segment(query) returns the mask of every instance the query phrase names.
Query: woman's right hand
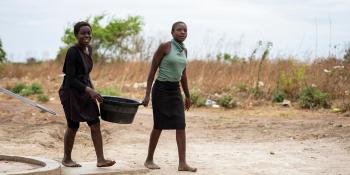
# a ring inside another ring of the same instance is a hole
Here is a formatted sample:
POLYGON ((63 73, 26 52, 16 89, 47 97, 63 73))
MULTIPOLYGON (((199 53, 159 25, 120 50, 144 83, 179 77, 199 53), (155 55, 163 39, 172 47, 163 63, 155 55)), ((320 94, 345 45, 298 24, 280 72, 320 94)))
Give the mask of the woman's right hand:
POLYGON ((149 103, 150 99, 151 98, 147 95, 146 95, 143 100, 142 103, 143 106, 147 107, 149 103))
POLYGON ((86 89, 86 91, 92 99, 96 100, 100 103, 101 103, 103 102, 102 97, 100 94, 93 89, 89 87, 86 87, 85 91, 86 89))

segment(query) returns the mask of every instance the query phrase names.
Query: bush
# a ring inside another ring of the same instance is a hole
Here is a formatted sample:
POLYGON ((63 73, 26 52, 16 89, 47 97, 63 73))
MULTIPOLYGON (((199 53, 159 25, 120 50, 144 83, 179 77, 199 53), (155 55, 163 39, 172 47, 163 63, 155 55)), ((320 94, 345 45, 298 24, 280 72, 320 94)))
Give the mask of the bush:
POLYGON ((98 87, 97 92, 100 93, 101 95, 112 96, 122 96, 122 92, 120 88, 106 87, 108 88, 99 89, 98 87))
POLYGON ((233 108, 237 106, 236 101, 234 97, 230 95, 225 95, 221 97, 217 100, 217 102, 218 104, 223 107, 228 108, 233 108))
POLYGON ((29 96, 35 94, 33 90, 31 88, 25 87, 27 88, 22 89, 19 94, 22 96, 29 96))
POLYGON ((197 107, 205 106, 206 99, 205 99, 200 91, 196 89, 192 90, 191 89, 190 101, 191 99, 191 104, 197 107))
POLYGON ((275 102, 279 103, 284 102, 282 101, 286 98, 286 94, 283 90, 279 89, 275 89, 272 93, 272 101, 275 102))
POLYGON ((3 49, 3 47, 1 39, 0 40, 0 63, 3 63, 7 61, 6 54, 6 53, 3 49))
POLYGON ((288 73, 287 73, 283 71, 279 77, 278 84, 279 88, 283 90, 288 98, 295 99, 297 98, 297 96, 305 82, 304 83, 306 66, 299 66, 292 64, 292 72, 288 73))
POLYGON ((36 83, 32 83, 30 87, 30 88, 33 92, 35 94, 42 94, 43 93, 42 86, 40 84, 36 83))
POLYGON ((350 63, 350 48, 346 49, 345 53, 344 58, 343 58, 346 63, 350 63))
POLYGON ((12 92, 18 94, 24 89, 27 87, 26 85, 22 83, 19 83, 17 84, 12 88, 11 89, 12 92))
POLYGON ((49 101, 49 96, 48 96, 44 94, 41 94, 37 96, 38 101, 42 102, 46 102, 49 101))
POLYGON ((41 85, 37 83, 33 83, 29 86, 26 86, 28 85, 21 83, 16 84, 12 89, 11 87, 11 91, 17 94, 20 94, 22 96, 29 96, 35 94, 42 94, 43 92, 42 86, 41 85))
POLYGON ((303 108, 313 109, 324 108, 329 108, 330 106, 330 101, 329 94, 325 93, 321 91, 315 87, 311 86, 307 86, 309 87, 304 88, 301 92, 298 99, 299 105, 303 108))

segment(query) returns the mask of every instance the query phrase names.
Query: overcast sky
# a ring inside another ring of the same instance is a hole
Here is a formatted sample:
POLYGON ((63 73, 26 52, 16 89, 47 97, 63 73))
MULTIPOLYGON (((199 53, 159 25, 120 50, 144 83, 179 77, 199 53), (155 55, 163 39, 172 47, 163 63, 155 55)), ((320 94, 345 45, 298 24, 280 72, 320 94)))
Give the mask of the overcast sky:
POLYGON ((120 18, 125 18, 129 15, 141 15, 145 24, 143 32, 144 35, 158 38, 164 40, 170 39, 170 29, 173 22, 180 20, 185 21, 188 26, 188 37, 185 43, 190 52, 190 57, 200 57, 208 53, 225 52, 235 53, 242 56, 250 55, 258 40, 269 41, 273 42, 272 57, 281 56, 285 57, 292 56, 302 58, 312 58, 316 56, 328 56, 329 52, 334 55, 341 56, 345 47, 349 46, 350 36, 350 24, 348 20, 350 13, 350 0, 344 0, 219 0, 179 0, 175 1, 159 0, 64 0, 58 1, 48 0, 0 0, 0 37, 8 57, 12 61, 24 61, 27 57, 46 58, 55 58, 59 47, 63 45, 61 39, 65 27, 74 22, 85 19, 89 16, 98 15, 104 13, 120 18))

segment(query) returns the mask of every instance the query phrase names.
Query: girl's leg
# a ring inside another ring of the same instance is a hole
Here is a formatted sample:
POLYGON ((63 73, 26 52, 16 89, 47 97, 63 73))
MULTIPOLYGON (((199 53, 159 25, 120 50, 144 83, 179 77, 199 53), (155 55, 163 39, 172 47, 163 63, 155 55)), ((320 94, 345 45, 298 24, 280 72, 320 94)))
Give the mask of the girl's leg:
POLYGON ((186 161, 186 138, 185 129, 178 129, 180 130, 176 130, 176 139, 178 148, 179 162, 178 170, 181 171, 186 171, 195 172, 198 170, 195 168, 193 168, 188 165, 186 161))
MULTIPOLYGON (((62 162, 63 165, 67 167, 81 167, 81 165, 72 160, 71 155, 73 147, 76 134, 78 128, 70 128, 68 126, 65 132, 64 139, 64 156, 62 162)), ((79 128, 79 125, 78 126, 79 128)))
POLYGON ((104 158, 103 149, 102 137, 100 127, 100 122, 98 122, 91 125, 88 126, 90 126, 92 139, 94 145, 97 158, 97 167, 106 167, 114 165, 116 162, 111 160, 107 160, 104 158))
POLYGON ((162 130, 157 129, 153 129, 150 135, 150 139, 149 143, 148 154, 145 163, 144 162, 145 167, 149 168, 150 169, 160 169, 160 167, 154 163, 153 158, 154 154, 159 138, 161 134, 162 130))

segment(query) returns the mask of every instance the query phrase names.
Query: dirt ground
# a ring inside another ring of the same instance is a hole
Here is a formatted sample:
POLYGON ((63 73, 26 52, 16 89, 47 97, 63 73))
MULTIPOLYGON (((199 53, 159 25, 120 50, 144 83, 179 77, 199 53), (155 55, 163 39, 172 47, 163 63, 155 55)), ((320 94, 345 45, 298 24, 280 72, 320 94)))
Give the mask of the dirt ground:
MULTIPOLYGON (((346 117, 342 114, 336 114, 325 111, 304 111, 299 109, 274 106, 264 106, 245 109, 236 109, 230 110, 206 108, 200 108, 192 109, 186 113, 187 127, 187 158, 190 165, 198 168, 197 174, 211 174, 268 175, 350 175, 350 117, 346 117)), ((60 161, 63 154, 63 137, 66 124, 62 109, 58 100, 51 101, 45 105, 58 112, 59 116, 52 116, 47 113, 41 113, 37 110, 17 100, 0 95, 0 154, 34 156, 42 157, 60 161)), ((152 115, 151 108, 140 107, 133 124, 129 125, 114 124, 102 121, 102 132, 104 140, 105 157, 117 160, 118 167, 118 160, 125 162, 135 168, 142 168, 147 152, 149 134, 152 127, 152 115)), ((155 155, 155 161, 161 166, 160 170, 151 171, 146 174, 194 174, 190 173, 177 172, 178 157, 174 131, 163 131, 155 155)), ((72 157, 78 162, 95 161, 95 155, 88 126, 83 123, 78 131, 72 157)))

